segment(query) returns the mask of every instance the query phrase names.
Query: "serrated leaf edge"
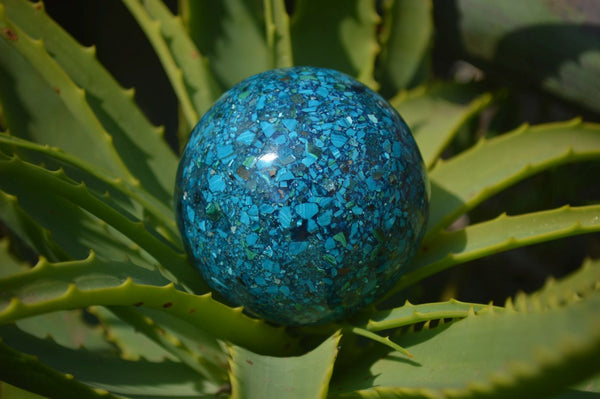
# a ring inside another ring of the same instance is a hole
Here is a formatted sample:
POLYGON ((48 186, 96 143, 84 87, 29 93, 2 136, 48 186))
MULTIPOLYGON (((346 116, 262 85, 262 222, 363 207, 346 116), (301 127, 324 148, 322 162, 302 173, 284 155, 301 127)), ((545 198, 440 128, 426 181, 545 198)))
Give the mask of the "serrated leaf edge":
MULTIPOLYGON (((98 289, 81 289, 74 283, 69 283, 65 291, 53 298, 32 303, 25 303, 16 297, 12 297, 7 306, 0 311, 0 324, 11 322, 24 318, 53 311, 81 308, 94 305, 115 306, 142 306, 170 313, 215 336, 255 350, 262 353, 285 352, 296 349, 293 338, 288 337, 283 327, 274 327, 261 320, 251 318, 242 313, 244 308, 231 308, 212 299, 212 294, 192 295, 176 289, 173 283, 160 287, 134 283, 131 277, 127 277, 120 285, 98 289), (207 323, 205 318, 212 319, 211 323, 207 323)), ((13 276, 11 280, 5 279, 0 280, 16 282, 25 277, 21 274, 13 276)), ((39 270, 49 267, 42 262, 39 270)))
MULTIPOLYGON (((455 218, 473 208, 489 197, 523 179, 550 167, 576 161, 581 161, 600 156, 599 152, 588 153, 584 151, 578 152, 571 147, 567 147, 563 152, 535 164, 528 162, 519 170, 493 184, 483 187, 477 192, 470 194, 464 203, 445 215, 440 215, 437 220, 430 220, 424 241, 429 240, 436 233, 451 223, 455 218)), ((479 150, 486 145, 514 139, 529 132, 548 131, 579 126, 600 131, 600 124, 582 122, 581 118, 575 118, 568 121, 547 123, 533 126, 525 124, 512 131, 491 139, 482 139, 472 147, 453 157, 443 162, 438 162, 431 171, 430 178, 435 181, 437 172, 444 166, 451 162, 455 162, 472 153, 479 150)))
MULTIPOLYGON (((521 237, 511 236, 492 244, 461 252, 449 252, 445 256, 434 259, 425 264, 420 261, 418 253, 410 266, 394 288, 388 293, 387 297, 400 290, 416 283, 427 277, 447 269, 491 254, 495 254, 517 248, 558 239, 575 235, 584 234, 600 231, 600 216, 597 224, 589 224, 583 225, 580 220, 573 221, 569 226, 521 237)), ((444 239, 453 236, 459 236, 497 222, 508 220, 532 220, 575 212, 597 211, 600 215, 600 205, 576 206, 565 205, 558 208, 517 215, 509 215, 503 213, 493 219, 468 226, 461 230, 449 232, 442 230, 426 238, 422 244, 420 255, 425 249, 429 253, 435 250, 436 242, 444 242, 444 239)))

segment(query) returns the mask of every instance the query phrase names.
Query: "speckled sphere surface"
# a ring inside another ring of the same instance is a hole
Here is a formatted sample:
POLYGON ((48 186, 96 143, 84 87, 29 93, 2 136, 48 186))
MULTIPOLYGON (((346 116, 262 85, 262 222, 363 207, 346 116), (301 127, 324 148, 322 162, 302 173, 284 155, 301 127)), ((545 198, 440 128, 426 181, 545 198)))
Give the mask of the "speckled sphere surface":
POLYGON ((233 305, 243 305, 248 312, 277 323, 292 325, 316 324, 343 318, 380 297, 394 284, 415 253, 424 232, 428 212, 427 181, 421 156, 408 127, 393 108, 377 94, 347 75, 332 70, 312 67, 295 67, 268 71, 245 80, 226 92, 204 116, 193 130, 178 170, 176 196, 178 222, 188 252, 207 283, 233 305))

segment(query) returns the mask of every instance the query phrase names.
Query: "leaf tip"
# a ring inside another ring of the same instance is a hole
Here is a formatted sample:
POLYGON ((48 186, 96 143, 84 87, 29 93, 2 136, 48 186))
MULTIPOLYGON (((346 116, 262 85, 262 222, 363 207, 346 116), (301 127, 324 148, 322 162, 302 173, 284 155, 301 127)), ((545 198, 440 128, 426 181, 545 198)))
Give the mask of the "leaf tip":
POLYGON ((110 392, 108 390, 100 388, 93 388, 93 391, 97 394, 101 396, 109 396, 110 394, 110 392))
POLYGON ((89 46, 83 46, 83 50, 88 54, 92 56, 92 57, 96 57, 97 51, 96 45, 94 44, 93 44, 89 46))

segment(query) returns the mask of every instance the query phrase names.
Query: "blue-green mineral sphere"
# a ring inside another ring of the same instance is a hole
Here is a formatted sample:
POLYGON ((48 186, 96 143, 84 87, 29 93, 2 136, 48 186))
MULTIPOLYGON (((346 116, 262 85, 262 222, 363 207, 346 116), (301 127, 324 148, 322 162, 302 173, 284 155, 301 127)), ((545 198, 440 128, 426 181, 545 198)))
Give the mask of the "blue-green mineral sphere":
POLYGON ((347 75, 333 70, 311 67, 294 67, 267 71, 246 79, 225 93, 203 117, 193 130, 179 166, 176 187, 176 208, 180 230, 189 255, 208 284, 232 305, 243 305, 247 312, 277 323, 292 325, 315 324, 341 319, 382 296, 397 280, 417 249, 424 232, 428 211, 427 180, 421 155, 408 127, 395 110, 379 95, 347 75))

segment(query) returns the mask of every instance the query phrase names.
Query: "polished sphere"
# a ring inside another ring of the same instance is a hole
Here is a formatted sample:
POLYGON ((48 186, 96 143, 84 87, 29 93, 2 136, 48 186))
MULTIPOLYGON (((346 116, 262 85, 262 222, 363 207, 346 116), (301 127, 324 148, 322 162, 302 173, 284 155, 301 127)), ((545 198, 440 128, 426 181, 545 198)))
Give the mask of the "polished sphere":
POLYGON ((227 91, 203 117, 193 130, 179 166, 175 193, 178 222, 187 251, 208 284, 232 305, 243 305, 247 312, 274 322, 289 325, 318 324, 343 318, 380 297, 395 283, 416 252, 424 232, 428 213, 427 180, 421 156, 408 127, 395 110, 380 96, 349 76, 333 70, 311 67, 295 67, 271 70, 249 78, 227 91))

